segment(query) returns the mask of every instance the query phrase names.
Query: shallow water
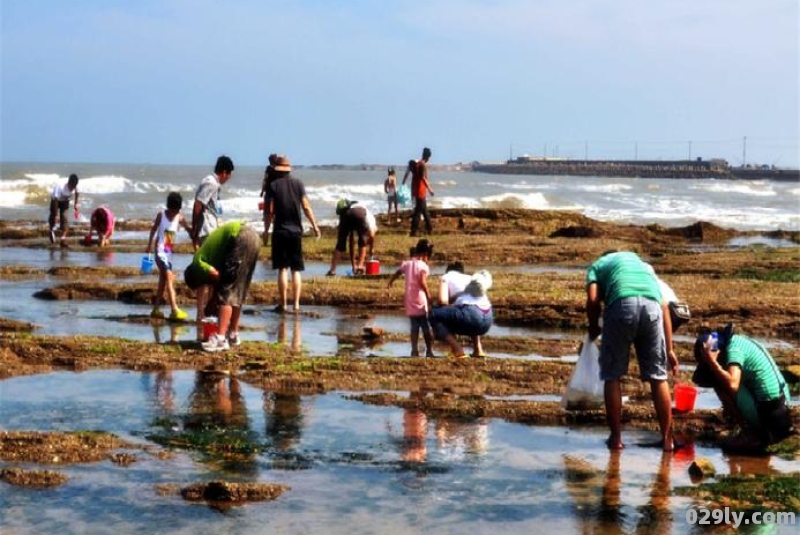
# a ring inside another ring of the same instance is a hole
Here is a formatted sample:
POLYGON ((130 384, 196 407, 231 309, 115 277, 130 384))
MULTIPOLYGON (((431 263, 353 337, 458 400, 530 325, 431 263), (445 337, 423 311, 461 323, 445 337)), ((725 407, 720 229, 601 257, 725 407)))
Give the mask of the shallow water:
MULTIPOLYGON (((64 486, 49 490, 32 490, 0 484, 0 522, 9 533, 243 533, 546 533, 631 533, 651 521, 649 529, 664 533, 693 533, 684 519, 692 500, 669 495, 672 487, 691 484, 686 469, 694 456, 710 459, 721 473, 787 471, 797 467, 778 458, 754 459, 729 457, 699 444, 671 456, 633 444, 654 438, 651 433, 627 430, 624 437, 631 447, 614 456, 603 447, 606 429, 533 427, 489 419, 462 422, 426 417, 423 413, 390 407, 374 407, 350 400, 340 393, 314 396, 280 396, 240 383, 238 396, 231 379, 188 372, 150 373, 95 371, 12 378, 0 383, 0 427, 9 430, 105 430, 135 442, 144 442, 166 422, 176 429, 198 419, 217 423, 220 432, 246 431, 261 451, 239 462, 224 462, 197 452, 180 451, 166 461, 135 450, 138 461, 126 468, 108 462, 58 467, 70 478, 64 486), (176 496, 158 497, 155 483, 185 484, 218 478, 286 484, 292 489, 273 502, 254 503, 222 513, 203 505, 188 504, 176 496), (597 474, 586 478, 587 469, 597 474)), ((794 533, 784 525, 775 533, 794 533)))

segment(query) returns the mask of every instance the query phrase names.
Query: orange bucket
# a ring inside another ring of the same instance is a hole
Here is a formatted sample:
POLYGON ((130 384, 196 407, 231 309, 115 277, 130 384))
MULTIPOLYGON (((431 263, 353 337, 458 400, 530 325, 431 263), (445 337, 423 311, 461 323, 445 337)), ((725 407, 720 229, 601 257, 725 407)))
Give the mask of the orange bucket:
POLYGON ((680 412, 689 412, 693 410, 697 394, 697 388, 692 385, 687 383, 676 384, 674 388, 675 404, 675 409, 680 412))
POLYGON ((380 274, 380 263, 377 259, 372 259, 367 261, 365 265, 365 271, 367 275, 376 275, 380 274))
POLYGON ((202 320, 202 337, 203 341, 208 341, 211 336, 217 334, 218 330, 217 323, 216 319, 207 318, 202 320))

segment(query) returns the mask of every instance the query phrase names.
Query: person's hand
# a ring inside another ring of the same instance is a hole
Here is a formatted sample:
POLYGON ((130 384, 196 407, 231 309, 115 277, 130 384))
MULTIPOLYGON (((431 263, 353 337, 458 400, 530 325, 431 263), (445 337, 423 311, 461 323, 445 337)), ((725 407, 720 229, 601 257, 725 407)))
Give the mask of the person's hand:
POLYGON ((673 348, 668 351, 668 360, 670 369, 673 374, 677 374, 679 366, 679 360, 673 348))
POLYGON ((219 281, 220 277, 220 275, 216 268, 212 267, 209 272, 209 278, 211 282, 215 283, 219 281))
POLYGON ((318 226, 313 229, 317 240, 321 239, 321 231, 318 226))
POLYGON ((269 243, 269 234, 266 230, 262 235, 262 240, 265 247, 268 247, 269 243))
POLYGON ((78 210, 77 207, 74 211, 74 219, 79 219, 80 215, 78 210))

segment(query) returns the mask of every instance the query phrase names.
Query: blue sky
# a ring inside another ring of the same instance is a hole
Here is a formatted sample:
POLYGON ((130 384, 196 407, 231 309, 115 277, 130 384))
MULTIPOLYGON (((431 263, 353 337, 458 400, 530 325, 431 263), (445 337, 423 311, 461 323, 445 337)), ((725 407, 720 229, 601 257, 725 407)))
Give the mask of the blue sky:
POLYGON ((800 119, 798 77, 798 0, 672 0, 664 3, 633 0, 350 0, 129 0, 2 0, 0 159, 9 161, 207 164, 223 152, 242 164, 264 164, 270 152, 286 153, 298 164, 404 162, 430 145, 434 163, 499 160, 524 153, 577 158, 649 158, 724 157, 737 166, 745 161, 797 168, 800 119))

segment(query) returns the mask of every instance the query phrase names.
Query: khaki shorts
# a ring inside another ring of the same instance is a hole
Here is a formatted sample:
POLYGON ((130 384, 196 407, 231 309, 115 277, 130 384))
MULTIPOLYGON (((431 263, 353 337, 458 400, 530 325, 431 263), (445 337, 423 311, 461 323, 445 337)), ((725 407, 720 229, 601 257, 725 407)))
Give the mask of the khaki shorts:
POLYGON ((254 229, 243 226, 235 240, 220 272, 220 280, 215 289, 216 298, 219 305, 241 306, 245 300, 250 285, 260 249, 261 239, 254 229))

